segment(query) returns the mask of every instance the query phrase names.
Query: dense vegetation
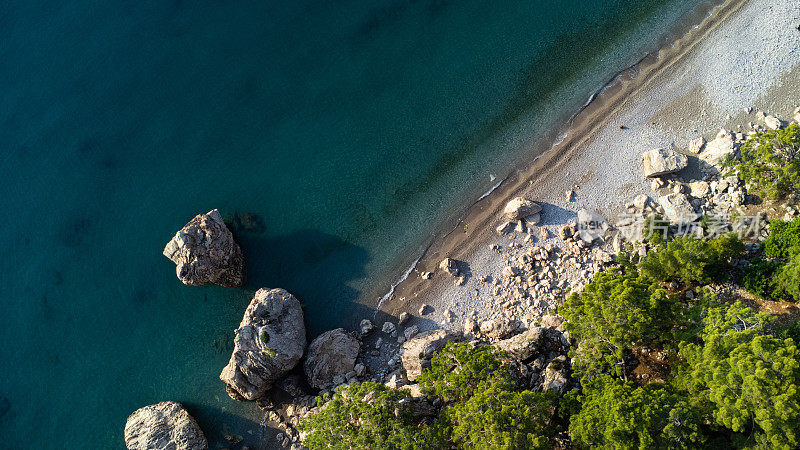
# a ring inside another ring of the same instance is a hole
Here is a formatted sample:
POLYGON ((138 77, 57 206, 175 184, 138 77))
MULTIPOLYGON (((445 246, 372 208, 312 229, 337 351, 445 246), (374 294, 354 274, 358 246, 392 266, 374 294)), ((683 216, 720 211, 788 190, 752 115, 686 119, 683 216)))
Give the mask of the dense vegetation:
POLYGON ((770 234, 762 245, 764 254, 767 259, 758 259, 752 262, 746 270, 742 280, 742 285, 749 291, 760 298, 768 300, 792 300, 796 302, 800 301, 800 218, 788 222, 775 220, 770 223, 770 234))
POLYGON ((450 343, 432 359, 431 368, 424 371, 418 381, 427 400, 413 400, 407 390, 394 391, 375 383, 355 383, 338 389, 334 395, 319 400, 324 406, 319 413, 301 421, 300 428, 308 433, 303 442, 310 448, 368 448, 421 449, 449 448, 453 445, 465 449, 494 448, 498 449, 549 448, 549 438, 554 430, 552 418, 554 412, 555 394, 516 390, 504 355, 490 346, 474 347, 464 343, 450 343), (433 402, 441 405, 434 421, 429 423, 421 422, 414 412, 416 402, 433 402))
POLYGON ((770 198, 778 198, 795 191, 800 190, 800 125, 793 123, 782 130, 769 130, 758 133, 747 140, 740 149, 740 158, 736 159, 732 158, 727 159, 724 164, 730 173, 737 172, 739 177, 749 186, 751 192, 770 198))
MULTIPOLYGON (((785 331, 769 326, 771 316, 755 312, 739 303, 723 304, 702 285, 725 277, 730 259, 740 257, 744 246, 731 234, 710 242, 683 236, 655 247, 636 265, 630 263, 597 277, 579 294, 573 293, 559 310, 567 320, 567 328, 581 345, 573 351, 573 366, 581 381, 581 391, 570 393, 565 399, 565 410, 569 410, 569 435, 577 447, 650 448, 796 448, 800 442, 800 353, 795 340, 799 330, 785 331), (668 355, 669 376, 662 382, 649 382, 629 376, 634 350, 646 349, 668 355)), ((745 280, 753 289, 770 290, 772 286, 790 286, 781 277, 798 280, 797 265, 759 261, 750 265, 745 280)), ((794 257, 800 227, 777 223, 764 246, 768 256, 794 257)))
POLYGON ((597 276, 582 292, 571 294, 559 309, 570 337, 578 343, 571 350, 573 377, 579 386, 559 400, 555 394, 515 389, 513 372, 505 355, 491 347, 452 343, 433 357, 431 367, 417 379, 426 400, 412 399, 407 391, 394 391, 375 383, 352 384, 323 400, 322 412, 300 422, 307 435, 303 442, 311 448, 552 448, 556 434, 568 435, 574 448, 735 448, 792 449, 800 445, 800 324, 776 326, 773 316, 757 312, 734 299, 720 300, 707 285, 730 276, 761 297, 780 299, 800 298, 800 218, 792 222, 774 221, 761 249, 764 258, 753 260, 742 276, 729 262, 742 257, 744 246, 732 233, 710 241, 681 236, 670 241, 659 240, 640 261, 622 253, 619 266, 597 276), (413 405, 421 400, 437 407, 433 419, 419 421, 413 405), (664 373, 642 375, 646 358, 657 360, 664 373))

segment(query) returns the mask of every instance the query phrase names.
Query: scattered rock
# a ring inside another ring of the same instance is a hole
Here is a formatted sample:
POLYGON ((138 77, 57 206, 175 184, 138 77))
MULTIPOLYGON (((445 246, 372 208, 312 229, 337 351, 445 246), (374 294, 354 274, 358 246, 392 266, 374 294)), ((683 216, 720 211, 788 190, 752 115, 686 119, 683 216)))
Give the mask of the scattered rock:
POLYGON ((496 231, 500 234, 506 234, 510 233, 515 229, 516 223, 511 221, 506 221, 496 228, 496 231))
POLYGON ((349 371, 354 370, 355 362, 360 350, 360 341, 353 335, 342 328, 338 328, 326 332, 317 337, 309 346, 304 366, 305 373, 310 385, 318 389, 330 389, 341 383, 334 383, 338 375, 344 378, 349 371))
POLYGON ((454 259, 450 258, 445 258, 440 262, 439 267, 441 270, 453 276, 457 276, 459 273, 459 271, 457 263, 454 259))
POLYGON ((799 123, 800 123, 800 107, 797 107, 793 112, 793 116, 794 122, 799 123))
POLYGON ((419 315, 422 316, 426 315, 431 312, 432 312, 433 308, 430 305, 426 304, 422 304, 419 309, 419 315))
POLYGON ((196 421, 179 403, 168 401, 140 408, 128 417, 124 431, 125 444, 129 450, 169 449, 180 450, 204 450, 208 448, 208 443, 202 431, 196 421))
POLYGON ((474 334, 478 332, 479 330, 477 322, 473 319, 472 318, 468 318, 464 320, 463 331, 466 334, 474 334))
POLYGON ((703 181, 688 183, 691 191, 691 195, 696 198, 704 198, 709 195, 710 191, 708 182, 703 181))
POLYGON ((226 227, 218 210, 215 209, 207 213, 197 215, 180 230, 164 248, 163 254, 176 264, 176 275, 184 284, 198 286, 209 282, 222 286, 242 286, 244 279, 244 261, 240 247, 234 240, 230 230, 226 227))
POLYGON ((556 391, 561 395, 565 394, 567 390, 568 380, 566 376, 567 364, 565 356, 559 356, 551 361, 543 372, 544 379, 542 383, 542 389, 546 391, 556 391))
POLYGON ((426 280, 431 279, 433 274, 430 272, 422 272, 420 275, 422 279, 426 280))
POLYGON ((406 372, 407 379, 412 382, 420 375, 423 369, 430 367, 430 359, 434 353, 442 349, 449 341, 458 339, 458 335, 446 330, 440 329, 423 333, 408 341, 403 345, 402 364, 406 372))
POLYGON ((511 278, 520 274, 520 270, 518 267, 510 266, 506 266, 503 270, 503 276, 507 278, 511 278))
POLYGON ((409 327, 407 327, 404 331, 404 336, 406 340, 410 340, 414 338, 419 332, 419 329, 417 325, 413 325, 409 327))
POLYGON ((651 182, 651 188, 653 191, 657 191, 662 188, 663 188, 665 184, 664 181, 659 178, 653 178, 651 182))
POLYGON ((635 208, 639 211, 644 211, 650 203, 650 197, 645 194, 640 194, 635 197, 633 202, 635 208))
POLYGON ((394 324, 391 322, 386 321, 382 326, 382 327, 381 331, 386 334, 391 334, 396 332, 396 328, 394 324))
POLYGON ((259 289, 251 301, 237 330, 235 330, 234 349, 229 362, 220 375, 220 379, 228 385, 231 396, 238 400, 254 400, 271 388, 272 383, 294 367, 303 355, 306 343, 302 309, 299 301, 288 292, 282 289, 259 289))
POLYGON ((507 218, 512 221, 524 219, 538 213, 542 210, 541 206, 536 203, 521 197, 517 197, 509 201, 504 210, 504 213, 507 218))
POLYGON ((540 231, 540 239, 545 240, 549 239, 550 238, 550 234, 548 230, 545 228, 541 228, 540 231))
POLYGON ((408 312, 404 312, 400 314, 398 322, 399 325, 403 325, 409 321, 411 317, 411 316, 408 312))
POLYGON ((504 351, 512 358, 519 361, 524 361, 528 359, 539 352, 539 342, 544 328, 538 327, 533 327, 528 329, 524 332, 498 342, 495 345, 498 349, 504 351))
POLYGON ((374 330, 374 324, 368 319, 364 319, 360 321, 359 329, 362 336, 366 336, 367 335, 374 330))
POLYGON ((688 160, 687 156, 668 149, 660 148, 648 151, 643 154, 643 161, 645 177, 650 178, 680 171, 688 165, 688 160))
POLYGON ((723 159, 734 151, 734 144, 733 135, 726 130, 722 129, 712 141, 707 144, 705 149, 700 157, 702 160, 714 167, 719 168, 723 159))
POLYGON ((689 152, 696 154, 700 153, 703 149, 705 145, 705 140, 702 136, 692 140, 689 144, 689 152))
POLYGON ((772 115, 767 115, 764 119, 764 121, 766 125, 769 129, 776 130, 780 129, 784 126, 783 125, 782 121, 778 118, 772 115))
POLYGON ((693 207, 689 201, 686 195, 678 193, 674 193, 659 198, 658 202, 663 209, 665 218, 667 218, 670 222, 675 224, 691 222, 697 219, 698 216, 695 212, 693 207))
POLYGON ((524 222, 525 225, 529 227, 539 225, 541 222, 541 215, 540 213, 536 213, 526 218, 522 221, 520 221, 520 223, 524 222))
POLYGON ((565 193, 565 198, 567 203, 569 203, 573 201, 575 193, 574 190, 567 190, 565 193))

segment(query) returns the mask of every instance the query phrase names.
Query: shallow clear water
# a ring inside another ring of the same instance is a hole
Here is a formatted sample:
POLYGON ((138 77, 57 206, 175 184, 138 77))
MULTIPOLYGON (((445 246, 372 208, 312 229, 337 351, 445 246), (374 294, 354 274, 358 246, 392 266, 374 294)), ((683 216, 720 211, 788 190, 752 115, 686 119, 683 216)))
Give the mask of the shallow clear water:
POLYGON ((591 0, 512 2, 425 0, 310 2, 136 1, 44 0, 6 3, 0 9, 0 205, 7 216, 0 224, 0 306, 0 448, 120 448, 125 417, 137 407, 171 398, 187 404, 217 447, 224 430, 242 434, 251 446, 261 431, 256 408, 229 400, 217 376, 229 357, 233 333, 253 292, 260 287, 285 287, 303 300, 311 335, 370 314, 375 300, 416 256, 441 220, 485 191, 545 132, 577 108, 615 72, 634 62, 700 0, 591 0), (259 214, 267 228, 265 233, 238 231, 248 262, 248 282, 244 289, 181 286, 161 249, 176 231, 196 214, 215 208, 229 215, 239 212, 259 214))

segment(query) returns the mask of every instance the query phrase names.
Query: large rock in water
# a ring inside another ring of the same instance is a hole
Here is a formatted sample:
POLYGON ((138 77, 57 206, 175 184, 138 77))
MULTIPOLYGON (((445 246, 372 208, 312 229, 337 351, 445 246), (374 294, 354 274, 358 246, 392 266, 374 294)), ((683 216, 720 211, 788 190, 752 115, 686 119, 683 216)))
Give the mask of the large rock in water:
POLYGON ((507 218, 511 220, 519 220, 527 218, 541 212, 542 208, 539 204, 521 197, 516 197, 509 201, 504 210, 504 213, 507 218))
POLYGON ((430 368, 430 360, 434 353, 444 348, 447 342, 459 339, 460 336, 446 330, 440 329, 423 333, 408 341, 403 345, 402 364, 406 372, 407 379, 412 382, 421 374, 423 369, 430 368))
POLYGON ((164 249, 163 254, 177 265, 176 270, 177 276, 184 284, 198 286, 209 282, 222 286, 242 286, 244 279, 244 264, 241 249, 234 240, 230 231, 225 225, 219 211, 215 209, 205 214, 199 214, 178 231, 164 249))
POLYGON ((179 403, 168 401, 140 408, 128 417, 124 431, 125 444, 129 450, 167 449, 172 450, 204 450, 208 448, 207 440, 194 418, 179 403))
POLYGON ((222 371, 220 379, 228 385, 229 395, 238 400, 254 400, 262 396, 278 378, 293 368, 302 357, 306 344, 305 330, 300 302, 284 289, 259 289, 246 310, 239 328, 235 330, 234 349, 228 364, 222 371))
POLYGON ((360 350, 360 341, 353 335, 342 328, 338 328, 326 332, 316 338, 309 346, 304 368, 309 384, 317 389, 329 389, 345 381, 345 374, 353 370, 360 350))
POLYGON ((680 153, 667 149, 659 148, 648 151, 643 154, 643 164, 645 177, 650 178, 680 171, 688 165, 688 157, 680 153))

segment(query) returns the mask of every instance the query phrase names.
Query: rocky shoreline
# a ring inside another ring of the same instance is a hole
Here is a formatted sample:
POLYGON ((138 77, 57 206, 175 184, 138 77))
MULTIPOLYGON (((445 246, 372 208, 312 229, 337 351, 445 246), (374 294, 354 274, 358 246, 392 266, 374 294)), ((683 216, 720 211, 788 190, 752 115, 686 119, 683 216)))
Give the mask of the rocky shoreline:
MULTIPOLYGON (((257 291, 236 331, 230 363, 220 374, 232 399, 255 402, 266 413, 266 419, 281 430, 273 444, 284 448, 303 449, 299 419, 319 411, 315 396, 333 392, 338 386, 368 381, 409 392, 421 417, 438 406, 428 403, 415 382, 433 354, 449 342, 468 342, 473 345, 494 345, 506 352, 524 389, 565 393, 571 388, 569 349, 575 345, 556 310, 570 292, 580 292, 596 275, 614 265, 623 249, 635 255, 646 254, 650 245, 641 236, 641 231, 652 231, 653 216, 664 218, 658 229, 675 235, 688 234, 709 236, 708 227, 687 226, 706 216, 725 218, 713 232, 732 231, 750 235, 751 248, 765 237, 768 219, 790 219, 800 215, 800 199, 793 195, 780 201, 761 201, 738 177, 726 175, 721 165, 728 154, 734 156, 750 133, 800 121, 800 110, 791 94, 800 83, 794 54, 782 71, 792 77, 783 83, 767 82, 759 98, 743 96, 736 111, 708 105, 720 100, 707 91, 705 103, 696 101, 693 89, 680 81, 656 88, 665 95, 658 107, 647 106, 646 116, 636 98, 622 103, 628 105, 606 119, 589 144, 581 140, 580 147, 609 146, 592 154, 565 153, 564 159, 501 205, 489 204, 483 229, 468 237, 472 247, 434 250, 415 270, 409 283, 383 308, 391 319, 374 324, 374 317, 363 317, 358 330, 334 329, 320 335, 308 345, 300 303, 291 293, 274 286, 257 291), (610 147, 635 139, 635 144, 620 152, 610 147), (609 158, 600 166, 582 164, 593 158, 609 158), (687 111, 700 111, 686 121, 687 111), (672 116, 664 116, 666 109, 674 110, 672 116), (760 110, 753 105, 772 106, 760 110)), ((164 254, 176 263, 178 278, 186 284, 242 285, 244 268, 240 250, 215 210, 191 220, 165 248, 164 254)), ((141 411, 163 403, 138 410, 129 418, 127 427, 137 430, 128 448, 149 448, 142 439, 160 443, 175 430, 186 430, 185 410, 177 406, 168 421, 143 420, 141 411)), ((754 24, 746 23, 765 2, 752 1, 749 8, 730 21, 726 33, 739 30, 744 37, 769 20, 786 25, 790 18, 770 16, 754 24)), ((174 437, 175 448, 208 448, 198 426, 195 440, 174 437)), ((231 444, 239 444, 241 436, 225 436, 231 444)), ((558 161, 552 153, 539 164, 558 161)), ((704 56, 703 46, 693 51, 704 56)))

